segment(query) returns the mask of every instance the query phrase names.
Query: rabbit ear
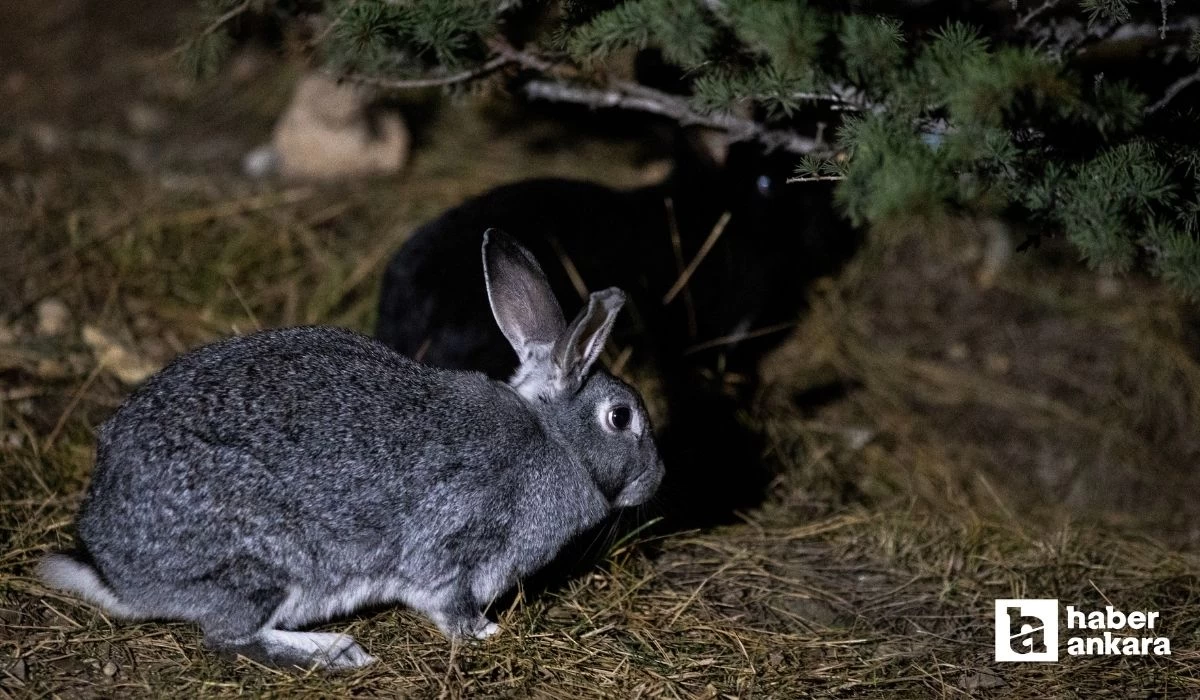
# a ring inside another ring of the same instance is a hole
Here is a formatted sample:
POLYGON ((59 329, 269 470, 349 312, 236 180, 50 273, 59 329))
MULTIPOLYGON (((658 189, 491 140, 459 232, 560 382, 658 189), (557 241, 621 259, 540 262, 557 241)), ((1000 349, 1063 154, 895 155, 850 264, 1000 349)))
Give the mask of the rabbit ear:
POLYGON ((555 346, 554 359, 562 378, 569 382, 582 381, 598 357, 626 300, 625 294, 619 288, 613 287, 590 294, 588 307, 581 312, 555 346))
POLYGON ((502 333, 516 352, 522 364, 547 357, 554 344, 564 333, 566 326, 561 309, 541 268, 530 252, 505 233, 497 229, 489 229, 484 233, 482 250, 485 282, 489 301, 495 319, 502 333))

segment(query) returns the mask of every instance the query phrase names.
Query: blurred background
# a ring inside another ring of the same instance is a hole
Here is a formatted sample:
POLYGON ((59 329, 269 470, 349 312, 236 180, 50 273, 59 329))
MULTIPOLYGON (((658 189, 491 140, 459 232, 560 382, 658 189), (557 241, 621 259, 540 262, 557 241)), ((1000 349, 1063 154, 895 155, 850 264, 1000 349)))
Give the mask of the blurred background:
MULTIPOLYGON (((1183 650, 1196 634, 1176 625, 1196 616, 1194 552, 1200 540, 1200 313, 1185 296, 1137 268, 1121 273, 1090 270, 1072 243, 994 213, 954 212, 859 223, 851 254, 806 274, 794 317, 748 368, 732 369, 715 358, 701 369, 735 399, 729 415, 754 436, 753 453, 704 468, 706 492, 753 492, 723 507, 715 529, 690 530, 631 550, 624 542, 605 552, 601 568, 505 611, 506 626, 561 634, 534 649, 523 637, 447 660, 433 634, 401 610, 371 618, 365 644, 408 660, 360 679, 367 691, 519 693, 593 682, 605 692, 790 694, 796 683, 847 695, 892 692, 916 696, 947 687, 969 693, 1050 692, 1091 683, 1096 668, 993 670, 986 605, 1005 594, 1086 599, 1122 595, 1124 609, 1162 609, 1183 650), (853 653, 829 642, 868 639, 853 653), (945 674, 935 681, 913 670, 938 666, 945 674), (943 643, 914 633, 914 625, 943 636, 943 643), (594 656, 580 656, 580 634, 592 645, 594 656), (704 626, 738 629, 736 641, 704 626)), ((192 2, 46 0, 0 3, 0 537, 0 690, 14 697, 33 692, 159 695, 168 687, 199 695, 233 692, 231 667, 205 657, 194 632, 175 624, 159 636, 108 622, 39 588, 27 568, 38 552, 70 542, 70 520, 90 472, 95 429, 136 385, 181 352, 214 339, 266 327, 324 322, 374 332, 383 270, 411 233, 451 208, 498 185, 543 176, 579 178, 622 189, 656 185, 672 175, 681 139, 673 122, 649 115, 529 101, 503 84, 366 93, 307 70, 275 27, 244 24, 212 77, 197 81, 179 66, 178 42, 203 16, 192 2)), ((1194 691, 1195 644, 1136 683, 1194 691)), ((242 690, 299 693, 299 681, 262 674, 242 690)), ((622 367, 654 405, 661 385, 632 361, 622 367)), ((349 681, 321 680, 318 692, 349 692, 349 681)), ((1128 668, 1115 666, 1107 682, 1135 683, 1128 668)))

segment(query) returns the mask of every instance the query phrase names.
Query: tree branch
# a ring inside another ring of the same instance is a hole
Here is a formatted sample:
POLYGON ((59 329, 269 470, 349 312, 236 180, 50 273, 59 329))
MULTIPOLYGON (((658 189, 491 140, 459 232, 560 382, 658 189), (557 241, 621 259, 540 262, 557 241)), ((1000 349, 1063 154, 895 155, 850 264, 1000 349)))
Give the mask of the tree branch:
POLYGON ((239 4, 231 8, 208 24, 195 35, 182 42, 164 56, 169 58, 181 55, 191 45, 200 38, 210 35, 221 29, 229 22, 252 9, 252 0, 244 0, 239 4))
POLYGON ((703 126, 726 131, 734 141, 756 140, 771 148, 780 148, 796 154, 831 154, 832 149, 814 139, 788 131, 770 130, 758 122, 724 113, 702 114, 692 109, 683 98, 633 83, 620 82, 609 88, 596 88, 551 80, 534 79, 524 84, 523 91, 529 99, 574 103, 595 108, 619 108, 667 117, 685 126, 703 126))
POLYGON ((789 177, 785 181, 786 184, 791 184, 817 182, 842 181, 847 177, 843 175, 818 175, 816 176, 808 175, 789 177))
POLYGON ((1032 21, 1042 14, 1056 7, 1062 0, 1045 0, 1043 4, 1027 13, 1018 20, 1015 25, 1015 29, 1019 30, 1023 29, 1032 21))
MULTIPOLYGON (((685 126, 702 126, 723 130, 735 141, 756 140, 773 150, 779 148, 798 154, 832 155, 832 148, 818 140, 788 131, 768 129, 756 121, 726 113, 703 114, 694 110, 684 98, 626 81, 619 82, 608 88, 599 88, 576 84, 559 79, 536 78, 523 84, 522 89, 528 99, 574 103, 596 108, 617 108, 653 114, 670 118, 685 126)), ((518 50, 505 43, 497 41, 492 43, 493 57, 478 67, 445 76, 407 79, 393 79, 358 74, 332 75, 342 80, 388 90, 399 90, 446 86, 467 82, 512 65, 552 76, 562 65, 530 53, 518 50)), ((851 104, 839 96, 825 96, 851 104)))
POLYGON ((252 4, 251 0, 244 0, 243 2, 227 11, 216 19, 201 31, 201 36, 213 33, 235 18, 251 9, 252 4))
POLYGON ((1162 98, 1145 108, 1145 114, 1152 114, 1163 108, 1168 104, 1182 91, 1192 84, 1200 81, 1200 71, 1196 72, 1178 79, 1167 88, 1162 98))
POLYGON ((450 75, 408 79, 401 79, 355 74, 339 74, 333 71, 322 71, 331 77, 361 85, 391 90, 419 89, 454 85, 470 81, 491 73, 513 62, 509 56, 496 56, 477 67, 450 75))

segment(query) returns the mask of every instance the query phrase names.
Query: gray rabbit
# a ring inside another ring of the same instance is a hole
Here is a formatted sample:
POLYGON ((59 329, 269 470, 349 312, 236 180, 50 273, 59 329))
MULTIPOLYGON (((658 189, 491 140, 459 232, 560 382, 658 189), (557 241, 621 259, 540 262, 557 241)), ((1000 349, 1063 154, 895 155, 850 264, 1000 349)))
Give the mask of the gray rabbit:
POLYGON ((482 612, 495 598, 550 561, 572 537, 601 522, 614 509, 642 504, 654 494, 664 472, 639 394, 603 370, 593 367, 626 297, 616 287, 597 292, 569 327, 536 260, 510 237, 492 229, 483 235, 484 284, 496 321, 521 361, 507 385, 478 373, 436 369, 412 362, 377 341, 340 328, 310 327, 273 330, 225 340, 183 355, 137 390, 100 430, 94 478, 77 520, 79 552, 50 554, 40 565, 42 578, 125 619, 183 619, 200 624, 209 647, 278 665, 356 668, 374 661, 349 635, 294 630, 372 604, 401 602, 424 613, 448 636, 486 638, 499 629, 482 612))

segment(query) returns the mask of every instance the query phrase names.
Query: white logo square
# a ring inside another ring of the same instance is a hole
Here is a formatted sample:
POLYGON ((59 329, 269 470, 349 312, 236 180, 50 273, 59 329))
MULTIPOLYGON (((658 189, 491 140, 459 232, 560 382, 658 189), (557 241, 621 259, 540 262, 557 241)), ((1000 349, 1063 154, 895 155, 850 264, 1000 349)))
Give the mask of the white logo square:
POLYGON ((1058 644, 1059 618, 1057 599, 996 599, 995 604, 995 659, 999 662, 1057 662, 1059 654, 1058 644))

